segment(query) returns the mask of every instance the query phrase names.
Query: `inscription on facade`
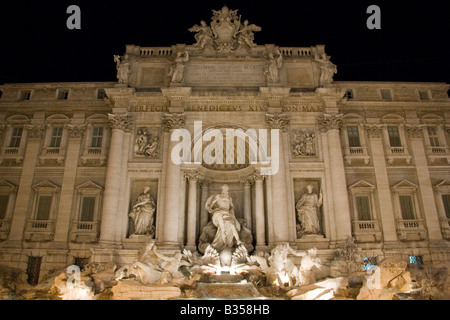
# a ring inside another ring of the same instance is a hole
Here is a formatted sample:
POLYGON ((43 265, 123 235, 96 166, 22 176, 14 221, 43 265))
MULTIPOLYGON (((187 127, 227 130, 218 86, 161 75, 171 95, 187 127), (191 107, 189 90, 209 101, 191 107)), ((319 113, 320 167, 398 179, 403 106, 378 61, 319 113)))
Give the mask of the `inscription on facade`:
POLYGON ((252 85, 254 86, 265 85, 264 68, 264 64, 259 62, 255 63, 249 62, 234 62, 220 63, 216 62, 192 62, 186 66, 186 70, 185 83, 191 85, 199 84, 210 85, 218 85, 222 86, 227 85, 252 85))

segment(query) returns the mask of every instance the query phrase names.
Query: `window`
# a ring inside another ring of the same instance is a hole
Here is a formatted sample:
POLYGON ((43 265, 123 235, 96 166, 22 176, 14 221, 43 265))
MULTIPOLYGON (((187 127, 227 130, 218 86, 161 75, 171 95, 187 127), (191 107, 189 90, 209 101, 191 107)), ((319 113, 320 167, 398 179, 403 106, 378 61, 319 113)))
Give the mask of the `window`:
POLYGON ((428 91, 419 91, 420 100, 430 100, 429 96, 428 91))
POLYGON ((68 99, 69 91, 65 90, 62 90, 58 91, 57 99, 60 100, 66 100, 68 99))
POLYGON ((363 259, 364 267, 364 268, 367 272, 367 270, 371 270, 373 267, 377 265, 377 258, 375 257, 364 257, 363 259))
POLYGON ((399 130, 397 126, 388 126, 387 129, 389 138, 390 146, 393 147, 400 147, 402 146, 400 136, 399 130))
POLYGON ((348 99, 353 99, 354 97, 353 91, 352 89, 348 89, 345 91, 345 95, 344 96, 348 99))
POLYGON ((356 204, 358 215, 358 220, 361 221, 369 221, 371 220, 370 201, 369 196, 356 196, 356 204))
POLYGON ((400 202, 400 206, 402 217, 405 220, 414 220, 415 218, 413 199, 411 195, 400 195, 399 198, 400 202))
POLYGON ((430 144, 433 147, 439 147, 440 145, 438 134, 438 128, 435 126, 428 126, 427 128, 430 144))
POLYGON ((12 130, 12 132, 9 147, 18 148, 20 145, 23 129, 22 127, 14 127, 12 130))
POLYGON ((46 195, 44 196, 39 196, 38 200, 36 216, 36 220, 49 220, 52 201, 52 196, 48 196, 46 195))
POLYGON ((444 194, 443 193, 442 198, 444 209, 445 215, 447 219, 450 219, 450 194, 444 194))
POLYGON ((94 219, 96 197, 86 196, 82 198, 80 221, 93 221, 94 219))
POLYGON ((103 127, 98 126, 94 126, 92 129, 91 147, 100 147, 102 146, 103 128, 103 127))
POLYGON ((27 273, 28 277, 27 281, 32 285, 37 285, 39 281, 40 270, 42 259, 42 257, 30 257, 32 256, 28 257, 27 273))
POLYGON ((30 100, 31 96, 31 91, 22 91, 20 94, 20 100, 30 100))
POLYGON ((97 94, 97 99, 102 99, 106 98, 106 93, 104 89, 98 89, 97 94))
POLYGON ((1 91, 0 89, 0 99, 2 97, 3 93, 2 89, 1 91))
POLYGON ((52 131, 52 133, 49 147, 60 147, 61 143, 62 135, 63 131, 63 127, 54 127, 52 131))
POLYGON ((9 195, 0 195, 0 220, 2 220, 6 218, 8 206, 9 200, 9 195))
POLYGON ((358 126, 347 126, 348 139, 349 143, 349 147, 361 147, 361 143, 359 134, 359 130, 358 126))
POLYGON ((422 256, 409 256, 409 263, 411 264, 420 265, 418 266, 423 265, 423 261, 422 256))
POLYGON ((381 89, 380 92, 381 92, 381 96, 383 100, 392 100, 391 91, 388 89, 381 89))

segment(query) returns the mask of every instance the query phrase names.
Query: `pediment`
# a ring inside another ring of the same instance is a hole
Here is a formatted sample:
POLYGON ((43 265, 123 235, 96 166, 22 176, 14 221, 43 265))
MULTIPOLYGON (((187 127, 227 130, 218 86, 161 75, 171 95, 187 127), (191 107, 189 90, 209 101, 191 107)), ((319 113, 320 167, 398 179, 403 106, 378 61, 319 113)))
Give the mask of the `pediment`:
POLYGON ((391 187, 393 190, 404 189, 416 190, 418 187, 417 185, 407 180, 402 180, 402 181, 398 183, 391 187))
POLYGON ((445 179, 438 184, 434 186, 435 190, 437 190, 439 192, 446 192, 444 193, 450 192, 450 181, 446 179, 445 179))
POLYGON ((366 181, 362 180, 359 181, 348 187, 348 188, 352 190, 357 189, 375 190, 375 186, 366 181))
POLYGON ((38 192, 46 192, 44 191, 58 192, 60 188, 60 187, 48 180, 44 180, 40 182, 32 187, 33 189, 34 190, 38 192))
POLYGON ((91 181, 87 181, 77 186, 76 188, 78 191, 83 190, 94 190, 98 191, 99 190, 103 190, 103 187, 91 181))
POLYGON ((18 187, 9 182, 3 179, 1 179, 0 182, 0 192, 12 193, 16 191, 18 187))

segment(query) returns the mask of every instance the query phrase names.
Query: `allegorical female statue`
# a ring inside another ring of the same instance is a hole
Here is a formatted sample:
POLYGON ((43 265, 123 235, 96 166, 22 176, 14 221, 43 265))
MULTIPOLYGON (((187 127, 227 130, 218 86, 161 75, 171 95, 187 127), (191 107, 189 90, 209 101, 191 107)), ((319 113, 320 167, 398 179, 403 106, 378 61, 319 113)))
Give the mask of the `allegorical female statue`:
POLYGON ((154 224, 155 216, 156 204, 153 198, 150 193, 150 187, 145 185, 143 192, 138 197, 134 204, 132 209, 129 215, 132 219, 134 223, 134 235, 147 235, 154 236, 154 224))
POLYGON ((228 193, 229 188, 226 184, 221 187, 222 192, 218 194, 210 196, 207 200, 205 206, 208 212, 212 214, 212 222, 218 228, 211 246, 217 250, 220 251, 225 248, 231 248, 235 246, 239 246, 241 243, 238 232, 240 231, 241 227, 234 214, 234 207, 231 198, 228 193))
POLYGON ((298 220, 300 223, 301 231, 301 235, 308 234, 321 234, 320 228, 319 217, 319 209, 322 205, 322 193, 319 195, 313 192, 313 185, 307 185, 306 187, 307 191, 302 196, 296 205, 297 215, 298 220))

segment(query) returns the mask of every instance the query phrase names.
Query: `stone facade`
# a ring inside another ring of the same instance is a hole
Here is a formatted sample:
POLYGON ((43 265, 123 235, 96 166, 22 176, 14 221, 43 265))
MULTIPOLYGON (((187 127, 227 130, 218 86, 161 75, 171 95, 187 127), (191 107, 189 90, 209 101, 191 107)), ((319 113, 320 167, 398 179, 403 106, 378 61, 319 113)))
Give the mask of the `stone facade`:
POLYGON ((200 25, 191 30, 196 33, 197 44, 166 47, 149 47, 127 46, 124 56, 116 58, 119 82, 8 84, 1 85, 0 114, 1 144, 0 159, 0 264, 26 271, 30 264, 30 257, 41 257, 40 273, 81 262, 127 265, 136 258, 138 250, 146 243, 154 241, 161 251, 170 254, 186 248, 196 250, 201 232, 210 219, 205 207, 206 200, 226 183, 234 202, 236 218, 244 220, 253 237, 255 249, 268 251, 280 243, 289 243, 292 248, 305 250, 315 246, 322 260, 331 260, 337 248, 350 237, 354 237, 363 257, 396 258, 408 261, 410 256, 422 258, 424 264, 450 265, 450 104, 445 83, 355 82, 332 82, 335 68, 322 45, 311 47, 280 47, 276 45, 255 45, 252 37, 259 27, 244 30, 244 23, 237 27, 236 35, 228 37, 220 17, 226 13, 217 11, 218 19, 209 28, 217 33, 216 37, 202 38, 200 25), (197 162, 174 164, 171 154, 178 141, 172 141, 171 135, 179 128, 187 129, 192 137, 211 129, 223 132, 227 129, 279 129, 279 169, 274 175, 264 174, 260 165, 249 161, 248 149, 243 163, 228 164, 197 162), (321 195, 321 205, 317 208, 320 230, 314 234, 299 234, 297 205, 310 184, 313 193, 321 195), (135 234, 130 212, 146 185, 154 202, 154 234, 135 234), (196 121, 202 121, 201 132, 194 131, 196 121))

